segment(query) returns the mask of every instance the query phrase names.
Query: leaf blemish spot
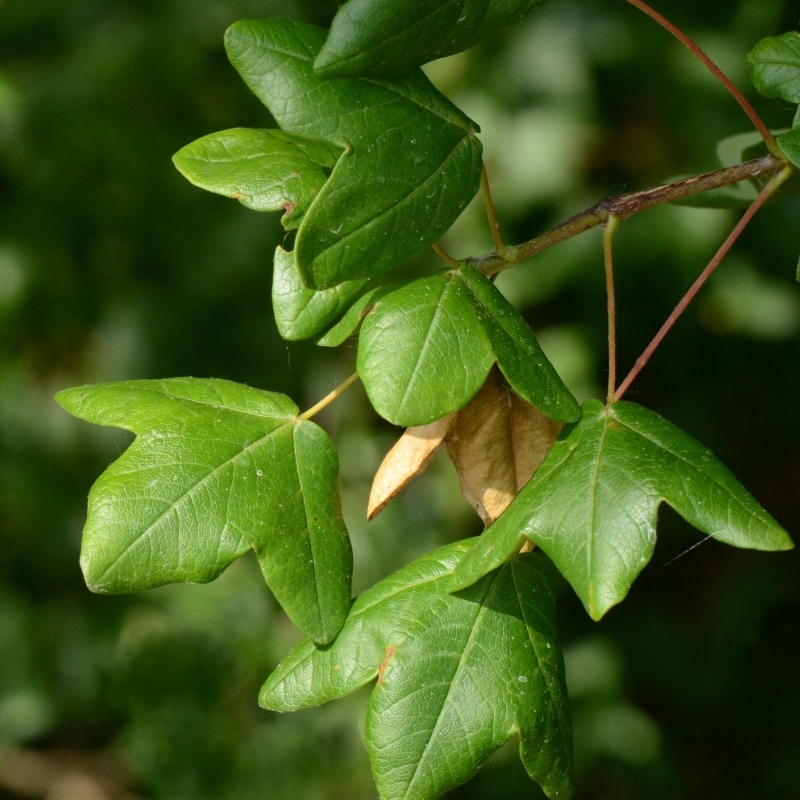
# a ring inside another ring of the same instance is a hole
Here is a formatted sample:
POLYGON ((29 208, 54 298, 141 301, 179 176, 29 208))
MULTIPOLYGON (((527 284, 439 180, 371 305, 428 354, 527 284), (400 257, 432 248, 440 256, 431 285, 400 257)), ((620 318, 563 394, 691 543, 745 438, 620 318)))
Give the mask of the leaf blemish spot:
POLYGON ((396 652, 396 648, 391 646, 386 648, 386 654, 384 659, 378 669, 378 677, 377 686, 380 686, 383 680, 384 672, 390 660, 396 652))

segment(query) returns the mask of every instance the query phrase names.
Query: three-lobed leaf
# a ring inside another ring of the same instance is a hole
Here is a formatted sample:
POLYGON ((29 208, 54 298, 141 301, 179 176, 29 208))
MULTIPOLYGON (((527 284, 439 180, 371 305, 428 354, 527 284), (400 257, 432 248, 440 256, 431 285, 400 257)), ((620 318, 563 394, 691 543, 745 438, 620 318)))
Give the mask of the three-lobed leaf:
POLYGON ((259 211, 285 211, 282 221, 287 230, 298 227, 303 216, 326 181, 343 150, 329 143, 293 135, 283 131, 239 128, 207 135, 182 148, 173 158, 174 165, 194 185, 209 191, 239 200, 246 207, 259 211))
POLYGON ((655 543, 658 506, 664 501, 697 528, 720 541, 734 546, 770 551, 790 549, 793 545, 788 535, 709 450, 654 412, 629 402, 618 402, 608 408, 594 399, 584 404, 582 419, 556 442, 543 464, 502 517, 489 530, 459 566, 450 588, 462 589, 511 556, 525 536, 544 550, 580 597, 592 617, 598 619, 625 596, 635 578, 651 558, 655 543))
POLYGON ((88 587, 97 592, 131 592, 174 582, 207 582, 217 577, 231 562, 251 549, 255 550, 267 584, 295 624, 316 641, 329 642, 342 626, 350 603, 351 547, 340 509, 337 454, 331 439, 315 424, 297 419, 298 408, 287 397, 221 380, 178 378, 158 381, 133 381, 81 387, 61 392, 56 399, 69 412, 92 423, 123 428, 137 435, 130 447, 97 481, 89 494, 89 511, 82 543, 81 563, 88 587))
POLYGON ((578 405, 544 355, 528 325, 491 282, 470 266, 411 282, 378 298, 364 320, 359 337, 358 370, 373 405, 380 415, 397 425, 416 426, 432 422, 464 407, 483 385, 493 364, 497 363, 514 391, 552 419, 565 422, 574 421, 580 413, 578 405))
POLYGON ((263 707, 283 712, 316 705, 348 694, 377 678, 367 710, 366 742, 381 800, 430 800, 469 779, 485 758, 511 737, 519 735, 521 757, 528 772, 553 800, 570 798, 571 790, 571 726, 562 658, 556 634, 549 564, 539 553, 521 555, 458 595, 447 592, 454 568, 477 540, 466 540, 430 553, 371 588, 357 599, 340 634, 331 645, 320 649, 309 640, 302 641, 281 663, 262 688, 259 700, 263 707))
POLYGON ((253 92, 268 107, 283 130, 301 136, 318 139, 345 150, 305 216, 299 228, 294 256, 303 280, 308 287, 323 288, 384 273, 434 242, 455 220, 479 189, 482 151, 476 125, 441 95, 419 69, 394 80, 352 78, 329 80, 318 77, 312 64, 325 40, 325 31, 307 23, 274 20, 236 22, 225 34, 229 58, 253 92))
POLYGON ((747 59, 750 69, 751 80, 758 91, 763 95, 770 98, 796 104, 800 103, 800 35, 795 32, 789 32, 779 36, 766 38, 760 41, 748 55, 747 59))
POLYGON ((314 64, 316 71, 326 77, 373 75, 378 76, 396 76, 435 59, 468 49, 492 32, 521 20, 544 0, 405 0, 399 3, 382 0, 350 0, 340 7, 332 23, 329 35, 314 64))

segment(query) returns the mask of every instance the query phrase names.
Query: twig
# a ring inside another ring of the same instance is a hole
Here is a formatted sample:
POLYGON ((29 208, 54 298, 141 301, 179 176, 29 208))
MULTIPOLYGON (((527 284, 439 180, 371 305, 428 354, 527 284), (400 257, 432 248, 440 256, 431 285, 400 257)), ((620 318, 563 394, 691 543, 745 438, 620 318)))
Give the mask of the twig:
POLYGON ((481 180, 481 184, 486 206, 487 215, 491 231, 492 238, 494 246, 496 252, 502 255, 506 250, 500 231, 492 196, 485 163, 482 167, 481 180))
POLYGON ((432 248, 439 257, 441 259, 449 266, 456 269, 461 267, 463 264, 448 254, 438 243, 433 243, 432 248))
POLYGON ((614 402, 616 385, 616 309, 613 264, 613 238, 619 226, 619 219, 612 215, 606 224, 603 234, 603 244, 607 297, 608 331, 608 391, 607 396, 609 405, 614 402))
POLYGON ((357 372, 351 375, 339 386, 311 408, 299 416, 298 419, 305 421, 310 419, 341 395, 348 388, 360 377, 357 372))
POLYGON ((773 178, 755 200, 714 257, 667 319, 616 392, 615 401, 620 400, 651 357, 669 331, 728 253, 741 234, 762 206, 793 173, 792 168, 786 167, 781 173, 773 178))
POLYGON ((466 263, 489 276, 507 269, 558 244, 587 231, 606 224, 611 216, 617 216, 621 222, 634 215, 655 207, 760 176, 771 174, 786 167, 786 161, 771 154, 764 157, 723 169, 652 188, 605 199, 588 209, 559 224, 528 242, 515 246, 507 246, 505 256, 495 252, 479 257, 466 259, 466 263))
POLYGON ((773 154, 780 154, 776 139, 754 109, 741 92, 701 48, 687 35, 672 23, 641 0, 627 0, 627 2, 642 11, 673 35, 697 57, 727 89, 751 120, 773 154))

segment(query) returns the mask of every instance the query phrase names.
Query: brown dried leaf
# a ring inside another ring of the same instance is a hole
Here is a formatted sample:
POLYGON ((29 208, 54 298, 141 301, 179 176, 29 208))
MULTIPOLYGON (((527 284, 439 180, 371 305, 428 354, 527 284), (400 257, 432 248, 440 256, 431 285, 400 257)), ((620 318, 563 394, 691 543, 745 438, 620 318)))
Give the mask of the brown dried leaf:
POLYGON ((416 477, 424 472, 434 455, 444 441, 457 415, 453 413, 441 419, 423 426, 408 428, 384 459, 374 478, 368 505, 367 519, 372 520, 398 494, 416 477))
POLYGON ((548 418, 513 392, 495 367, 480 391, 466 407, 460 411, 447 439, 448 452, 458 472, 463 496, 473 505, 487 526, 500 516, 538 468, 564 426, 548 418))

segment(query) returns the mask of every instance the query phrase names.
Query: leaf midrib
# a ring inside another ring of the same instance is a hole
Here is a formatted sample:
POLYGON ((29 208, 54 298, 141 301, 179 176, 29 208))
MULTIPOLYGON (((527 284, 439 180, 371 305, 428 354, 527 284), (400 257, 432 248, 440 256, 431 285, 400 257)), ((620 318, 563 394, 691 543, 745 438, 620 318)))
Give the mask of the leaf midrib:
MULTIPOLYGON (((155 528, 164 517, 176 509, 200 486, 204 484, 222 470, 231 465, 234 461, 264 442, 272 436, 285 429, 291 423, 287 423, 270 431, 262 437, 243 448, 237 453, 217 466, 186 489, 184 493, 174 501, 151 523, 131 541, 106 569, 97 577, 97 582, 101 582, 112 569, 117 566, 132 548, 138 544, 146 537, 150 536, 155 528)), ((180 536, 180 524, 178 528, 180 536)))

